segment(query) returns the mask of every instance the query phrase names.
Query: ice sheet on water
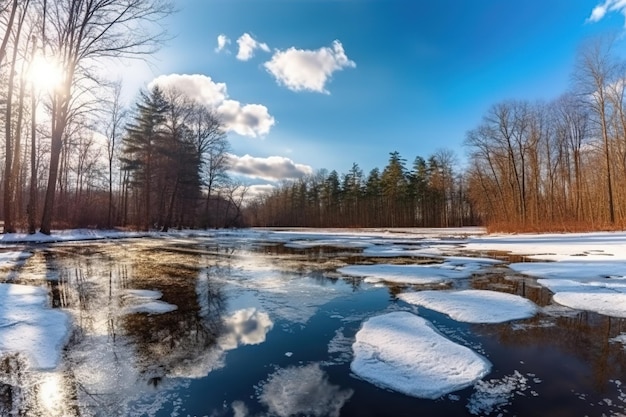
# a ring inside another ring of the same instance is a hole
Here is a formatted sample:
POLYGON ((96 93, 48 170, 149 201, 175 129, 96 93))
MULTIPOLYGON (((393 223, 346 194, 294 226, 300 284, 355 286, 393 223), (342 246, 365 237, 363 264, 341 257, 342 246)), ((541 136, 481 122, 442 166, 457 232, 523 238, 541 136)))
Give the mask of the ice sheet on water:
POLYGON ((513 263, 508 266, 519 273, 545 279, 564 279, 573 280, 581 282, 591 282, 598 280, 610 278, 617 281, 622 280, 622 285, 626 287, 626 264, 624 260, 587 262, 585 261, 573 261, 548 262, 518 263, 513 263))
POLYGON ((472 323, 497 323, 532 317, 536 314, 537 308, 535 304, 527 299, 516 295, 499 292, 483 290, 464 290, 460 291, 423 291, 399 294, 399 298, 408 303, 422 306, 445 314, 458 321, 472 323))
POLYGON ((340 296, 351 294, 352 288, 343 281, 331 280, 321 277, 314 277, 298 272, 292 272, 281 270, 281 265, 269 262, 267 258, 243 255, 234 260, 232 267, 223 273, 216 272, 212 276, 213 282, 219 282, 225 284, 224 291, 229 295, 229 304, 238 308, 256 307, 268 312, 273 319, 281 319, 296 323, 305 324, 318 310, 319 306, 323 305, 340 296))
POLYGON ((528 264, 512 264, 511 268, 521 273, 538 277, 538 283, 548 288, 554 293, 553 300, 559 304, 577 310, 587 310, 610 316, 621 317, 626 317, 626 267, 624 262, 586 262, 564 261, 563 262, 528 264))
POLYGON ((383 282, 387 282, 409 284, 430 284, 446 282, 452 280, 470 278, 472 274, 480 269, 483 264, 472 261, 460 262, 456 260, 450 262, 444 259, 444 262, 435 264, 402 265, 386 264, 362 265, 351 265, 337 269, 339 273, 350 276, 366 277, 365 281, 370 283, 383 282))
POLYGON ((288 242, 283 246, 296 249, 303 249, 317 247, 331 247, 335 248, 358 249, 370 247, 372 244, 368 239, 360 239, 357 237, 345 237, 343 238, 310 239, 304 240, 295 240, 288 242))
POLYGON ((45 288, 26 285, 6 284, 0 284, 0 354, 13 353, 22 353, 27 357, 30 367, 40 369, 52 369, 56 367, 60 359, 61 351, 68 336, 70 325, 70 320, 67 314, 59 310, 47 308, 47 292, 45 288))
POLYGON ((509 235, 493 235, 468 238, 463 247, 468 250, 475 251, 488 251, 492 250, 507 251, 512 253, 528 255, 532 258, 554 261, 576 260, 581 261, 607 261, 626 260, 626 232, 598 232, 594 233, 533 234, 509 235))
POLYGON ((261 383, 258 388, 258 398, 260 402, 268 407, 269 414, 281 417, 301 415, 316 417, 336 417, 340 415, 340 410, 353 394, 353 389, 343 389, 339 386, 331 384, 326 373, 317 362, 302 366, 282 368, 270 375, 267 380, 261 383))
POLYGON ((356 340, 353 345, 354 357, 350 367, 356 375, 378 386, 394 390, 411 396, 434 399, 470 385, 490 372, 491 365, 487 360, 468 348, 454 343, 437 332, 427 320, 407 312, 393 312, 367 319, 356 336, 356 340))

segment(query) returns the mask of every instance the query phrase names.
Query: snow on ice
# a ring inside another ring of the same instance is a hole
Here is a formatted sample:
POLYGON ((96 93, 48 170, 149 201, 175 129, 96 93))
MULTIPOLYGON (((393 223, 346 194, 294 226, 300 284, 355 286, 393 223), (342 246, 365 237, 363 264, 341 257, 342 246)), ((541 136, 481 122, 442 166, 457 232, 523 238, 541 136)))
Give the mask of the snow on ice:
POLYGON ((141 313, 154 314, 164 314, 176 310, 178 306, 159 300, 162 296, 161 292, 153 290, 142 290, 130 289, 125 291, 124 298, 131 304, 123 310, 123 314, 141 313))
POLYGON ((472 323, 497 323, 532 317, 537 311, 536 305, 527 299, 516 295, 486 290, 464 290, 460 291, 424 291, 400 294, 399 298, 408 303, 422 306, 446 314, 456 321, 472 323))
POLYGON ((558 304, 578 310, 587 310, 614 317, 626 317, 626 265, 624 261, 618 262, 589 262, 563 261, 550 263, 533 263, 527 264, 521 263, 511 264, 510 268, 520 273, 540 278, 537 282, 554 292, 553 299, 558 304))
POLYGON ((442 263, 432 264, 402 265, 383 264, 365 265, 351 265, 337 269, 339 273, 350 276, 366 277, 365 281, 370 283, 385 282, 408 284, 430 284, 447 282, 451 280, 470 278, 472 274, 481 268, 483 264, 479 262, 469 261, 460 262, 455 259, 451 261, 446 260, 442 263))
POLYGON ((394 390, 415 397, 434 399, 472 384, 490 372, 491 365, 487 360, 468 348, 455 343, 439 334, 427 320, 407 312, 393 312, 368 319, 356 335, 356 340, 353 345, 354 357, 350 367, 356 375, 378 386, 394 390))
POLYGON ((0 284, 0 354, 13 353, 20 353, 25 355, 31 367, 39 369, 52 369, 56 367, 59 361, 61 352, 69 332, 70 322, 68 315, 60 310, 47 308, 47 292, 45 288, 26 285, 8 284, 0 284))

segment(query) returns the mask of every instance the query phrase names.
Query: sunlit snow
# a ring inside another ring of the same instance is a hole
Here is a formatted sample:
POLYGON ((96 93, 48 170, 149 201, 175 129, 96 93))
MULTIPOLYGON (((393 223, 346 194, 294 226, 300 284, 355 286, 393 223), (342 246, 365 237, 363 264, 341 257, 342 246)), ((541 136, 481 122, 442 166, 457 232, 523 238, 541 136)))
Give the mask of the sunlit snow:
POLYGON ((455 343, 444 337, 435 330, 430 323, 422 318, 407 312, 393 312, 367 319, 356 336, 356 340, 353 345, 354 357, 350 367, 356 375, 380 387, 392 389, 411 396, 434 399, 470 385, 490 372, 491 365, 487 360, 468 348, 455 343))
POLYGON ((456 321, 474 323, 497 323, 531 317, 536 313, 537 309, 536 305, 528 299, 516 295, 499 292, 483 290, 464 290, 460 291, 423 291, 399 294, 399 298, 408 303, 422 306, 446 314, 456 321))
POLYGON ((67 314, 59 310, 47 308, 47 292, 45 288, 25 285, 7 284, 0 284, 0 354, 13 353, 20 353, 25 355, 31 367, 41 369, 52 369, 56 367, 59 361, 61 352, 69 332, 70 321, 67 314))
POLYGON ((540 278, 537 282, 551 290, 554 294, 553 299, 556 303, 575 309, 592 311, 609 316, 620 317, 626 317, 626 261, 616 262, 587 262, 563 261, 548 263, 521 263, 511 264, 510 267, 520 273, 540 278))

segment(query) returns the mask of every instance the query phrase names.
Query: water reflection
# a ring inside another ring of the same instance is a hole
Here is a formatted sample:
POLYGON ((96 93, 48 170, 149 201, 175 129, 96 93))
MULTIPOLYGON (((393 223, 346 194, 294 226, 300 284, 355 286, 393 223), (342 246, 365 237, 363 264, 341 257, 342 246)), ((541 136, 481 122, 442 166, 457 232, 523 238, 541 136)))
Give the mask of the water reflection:
POLYGON ((270 414, 281 417, 296 416, 300 415, 325 417, 323 416, 337 417, 345 403, 351 398, 354 392, 352 389, 343 389, 339 386, 330 383, 327 375, 316 362, 305 366, 279 369, 274 373, 261 385, 258 397, 261 403, 267 406, 270 414))
MULTIPOLYGON (((19 355, 4 356, 0 361, 0 415, 55 416, 198 415, 305 415, 310 416, 377 415, 373 404, 383 404, 388 415, 443 415, 467 412, 467 404, 479 396, 470 389, 455 395, 458 406, 444 398, 435 402, 420 401, 374 387, 350 377, 351 344, 362 319, 389 309, 409 309, 392 295, 406 291, 405 285, 376 288, 357 278, 346 279, 333 271, 361 256, 349 249, 285 249, 237 240, 182 239, 176 242, 146 239, 35 248, 12 277, 16 282, 48 285, 52 307, 71 312, 74 325, 61 367, 53 372, 33 372, 19 355), (154 300, 177 308, 166 313, 136 308, 154 300)), ((469 278, 437 289, 462 287, 494 290, 520 295, 545 308, 533 319, 495 325, 465 325, 424 309, 418 311, 449 337, 480 351, 496 365, 495 375, 488 377, 496 389, 519 369, 525 379, 531 372, 543 381, 532 386, 539 400, 549 404, 546 414, 577 412, 595 415, 618 408, 598 405, 605 397, 618 404, 620 395, 618 380, 626 374, 626 352, 621 344, 609 341, 626 332, 626 320, 552 308, 551 293, 531 279, 518 276, 502 265, 469 278), (585 407, 571 401, 585 397, 585 407)), ((530 396, 510 395, 502 412, 519 415, 532 415, 538 403, 530 396)), ((387 259, 366 258, 368 262, 391 262, 387 259)), ((402 261, 419 262, 417 258, 402 261)))
MULTIPOLYGON (((53 307, 70 310, 74 317, 74 325, 61 370, 45 374, 31 372, 15 360, 7 364, 2 375, 28 375, 34 382, 3 380, 0 398, 5 411, 11 410, 19 403, 18 410, 29 409, 28 415, 40 416, 101 415, 126 415, 130 402, 156 390, 167 390, 178 384, 174 376, 206 375, 214 366, 199 368, 188 364, 196 363, 214 349, 223 332, 230 333, 222 320, 225 305, 220 286, 202 275, 198 256, 172 255, 154 249, 144 250, 131 249, 132 257, 125 245, 104 244, 97 248, 80 245, 75 253, 69 254, 64 246, 45 251, 37 258, 44 263, 53 307), (159 298, 177 309, 166 314, 141 314, 147 298, 159 298), (28 393, 14 387, 33 387, 28 393)), ((228 338, 231 349, 242 337, 247 341, 245 332, 236 327, 239 335, 228 338)), ((212 363, 218 363, 224 350, 218 348, 212 363)), ((268 328, 266 319, 260 328, 268 328)), ((257 313, 254 317, 265 318, 257 313)))

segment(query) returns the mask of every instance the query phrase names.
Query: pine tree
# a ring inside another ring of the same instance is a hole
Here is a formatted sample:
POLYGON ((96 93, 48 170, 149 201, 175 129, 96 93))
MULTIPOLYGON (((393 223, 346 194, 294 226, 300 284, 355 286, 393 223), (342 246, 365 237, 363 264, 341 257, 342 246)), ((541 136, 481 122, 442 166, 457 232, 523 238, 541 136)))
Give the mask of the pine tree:
POLYGON ((123 140, 123 157, 121 158, 123 169, 131 172, 132 185, 139 193, 144 204, 143 221, 139 222, 147 229, 153 221, 152 214, 152 197, 158 156, 157 151, 158 144, 166 133, 165 129, 166 113, 168 109, 168 104, 161 89, 155 87, 148 93, 142 91, 140 101, 137 105, 136 114, 133 121, 127 127, 127 133, 123 140))

